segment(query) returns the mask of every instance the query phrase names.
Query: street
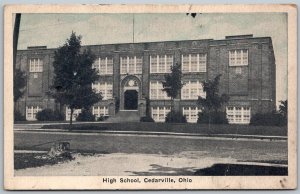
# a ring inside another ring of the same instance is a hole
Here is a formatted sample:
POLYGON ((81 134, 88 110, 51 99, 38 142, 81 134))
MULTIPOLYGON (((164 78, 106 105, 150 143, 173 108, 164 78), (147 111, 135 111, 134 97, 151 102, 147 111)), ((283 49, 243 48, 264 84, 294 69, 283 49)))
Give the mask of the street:
POLYGON ((15 150, 21 149, 32 150, 44 150, 48 151, 53 143, 56 141, 70 141, 71 149, 75 151, 101 153, 124 153, 147 154, 158 154, 171 155, 189 152, 194 152, 203 157, 226 158, 230 158, 243 161, 286 161, 287 164, 287 141, 271 141, 261 140, 241 139, 239 140, 227 138, 205 138, 178 136, 158 135, 112 134, 90 133, 55 132, 23 131, 15 131, 14 142, 15 150))

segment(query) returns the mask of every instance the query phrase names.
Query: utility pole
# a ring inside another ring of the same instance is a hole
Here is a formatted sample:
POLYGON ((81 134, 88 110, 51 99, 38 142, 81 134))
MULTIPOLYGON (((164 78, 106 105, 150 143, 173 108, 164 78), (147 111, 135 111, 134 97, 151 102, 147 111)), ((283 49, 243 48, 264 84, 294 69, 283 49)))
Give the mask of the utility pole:
POLYGON ((134 24, 135 20, 134 22, 135 17, 134 19, 134 12, 133 14, 133 26, 132 24, 133 28, 133 44, 134 42, 134 24))
POLYGON ((15 72, 16 64, 16 55, 18 42, 19 32, 20 23, 21 17, 21 13, 17 13, 15 17, 15 20, 13 34, 13 72, 15 72))

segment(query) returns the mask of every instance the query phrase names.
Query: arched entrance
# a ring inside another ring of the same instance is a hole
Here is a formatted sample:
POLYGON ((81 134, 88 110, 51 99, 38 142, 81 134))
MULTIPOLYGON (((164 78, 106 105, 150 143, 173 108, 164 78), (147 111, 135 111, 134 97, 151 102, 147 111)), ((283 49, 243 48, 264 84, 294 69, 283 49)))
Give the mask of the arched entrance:
POLYGON ((121 110, 138 110, 138 105, 140 97, 140 93, 139 95, 140 89, 140 83, 139 79, 135 76, 130 75, 130 76, 125 77, 122 81, 121 88, 121 97, 120 106, 121 110))
POLYGON ((127 110, 137 110, 138 106, 138 92, 135 90, 126 90, 124 93, 124 109, 127 110))

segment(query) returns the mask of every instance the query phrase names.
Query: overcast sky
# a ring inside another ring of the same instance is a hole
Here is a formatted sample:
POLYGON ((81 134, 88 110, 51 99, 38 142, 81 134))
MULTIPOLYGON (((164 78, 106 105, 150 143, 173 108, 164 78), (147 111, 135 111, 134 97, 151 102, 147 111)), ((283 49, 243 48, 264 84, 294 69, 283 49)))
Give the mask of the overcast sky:
POLYGON ((88 45, 118 43, 133 43, 133 16, 134 18, 134 42, 165 41, 180 40, 209 39, 223 39, 229 35, 252 34, 256 37, 269 36, 272 38, 276 61, 276 69, 277 101, 287 99, 287 15, 284 13, 255 13, 243 14, 239 13, 229 14, 228 13, 222 14, 221 13, 215 14, 210 13, 198 15, 194 18, 183 13, 177 13, 173 14, 133 14, 103 14, 22 14, 20 29, 18 49, 25 49, 29 46, 46 46, 49 48, 56 48, 62 45, 74 30, 77 35, 82 35, 82 45, 88 45))

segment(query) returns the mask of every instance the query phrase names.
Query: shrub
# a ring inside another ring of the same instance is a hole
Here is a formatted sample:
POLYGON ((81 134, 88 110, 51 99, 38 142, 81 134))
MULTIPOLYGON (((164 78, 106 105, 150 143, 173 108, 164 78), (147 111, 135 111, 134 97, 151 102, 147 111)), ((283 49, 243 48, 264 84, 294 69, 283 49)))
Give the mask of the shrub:
POLYGON ((209 117, 209 113, 205 112, 199 112, 198 114, 198 118, 197 123, 204 124, 228 124, 228 121, 226 117, 226 113, 224 112, 211 112, 210 115, 210 119, 209 117))
POLYGON ((168 113, 165 120, 166 123, 187 123, 187 120, 185 116, 180 112, 178 112, 172 111, 168 113))
POLYGON ((108 116, 101 116, 96 119, 98 121, 104 121, 108 119, 110 117, 108 116))
POLYGON ((95 121, 95 115, 92 114, 91 111, 84 109, 83 109, 81 113, 77 116, 76 121, 95 121))
POLYGON ((58 111, 54 111, 50 109, 43 109, 43 110, 38 112, 36 115, 37 120, 40 121, 59 121, 64 120, 64 116, 58 111))
POLYGON ((14 121, 26 121, 26 120, 25 116, 20 113, 19 111, 15 110, 14 113, 14 121))
POLYGON ((140 118, 140 122, 154 122, 153 118, 149 116, 145 116, 140 118))
POLYGON ((281 114, 277 113, 258 113, 252 116, 250 121, 250 125, 254 125, 271 126, 283 126, 287 124, 286 120, 281 114))

